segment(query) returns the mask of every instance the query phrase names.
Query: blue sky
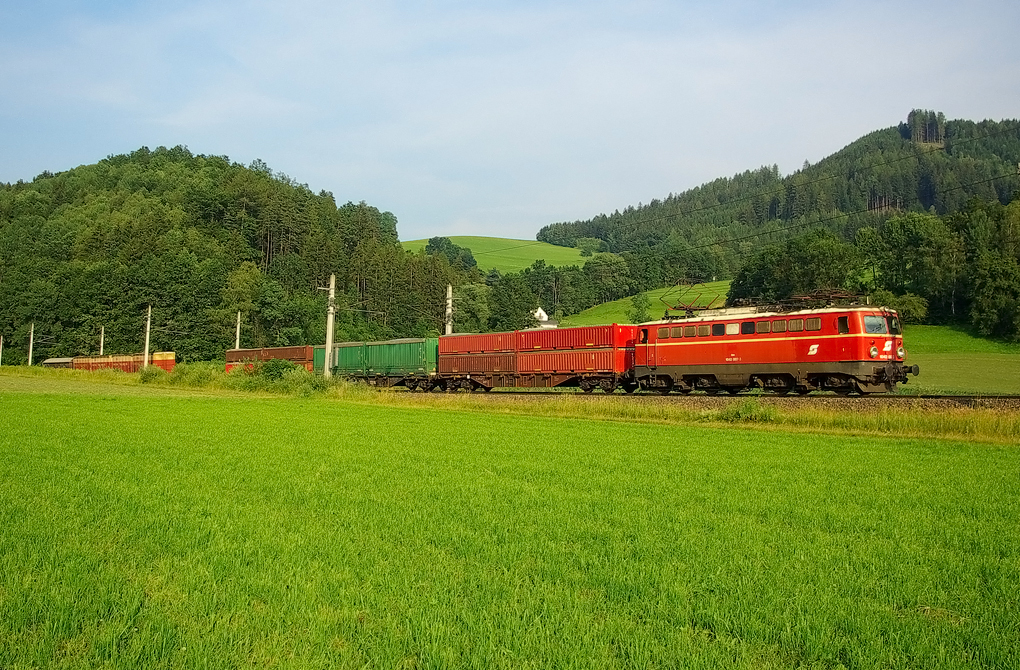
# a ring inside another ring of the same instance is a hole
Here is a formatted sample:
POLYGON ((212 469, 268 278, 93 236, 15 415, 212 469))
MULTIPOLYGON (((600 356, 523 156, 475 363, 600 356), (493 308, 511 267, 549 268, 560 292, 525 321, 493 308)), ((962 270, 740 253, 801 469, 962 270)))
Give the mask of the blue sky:
POLYGON ((41 0, 0 5, 0 182, 31 178, 43 170, 60 171, 139 147, 185 144, 195 153, 223 155, 246 164, 257 158, 313 188, 331 190, 339 201, 364 201, 397 214, 401 239, 463 234, 532 238, 543 224, 592 216, 688 189, 718 177, 775 163, 785 174, 838 150, 863 134, 903 121, 911 108, 939 109, 950 118, 1020 118, 1020 54, 1015 41, 1020 2, 666 2, 649 1, 535 2, 218 2, 78 2, 41 0))

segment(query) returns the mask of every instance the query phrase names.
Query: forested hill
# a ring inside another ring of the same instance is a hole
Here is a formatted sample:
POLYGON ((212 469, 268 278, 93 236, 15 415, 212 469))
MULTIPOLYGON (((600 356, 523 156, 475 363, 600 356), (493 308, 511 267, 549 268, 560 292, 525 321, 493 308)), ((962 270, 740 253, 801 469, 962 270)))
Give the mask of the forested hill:
MULTIPOLYGON (((849 240, 860 227, 874 226, 890 216, 907 211, 932 211, 942 215, 959 212, 971 198, 1009 203, 1017 189, 1017 165, 1020 161, 1020 122, 1013 120, 995 122, 947 121, 941 113, 914 110, 905 123, 867 135, 829 157, 783 178, 775 165, 717 180, 674 196, 582 221, 556 223, 542 228, 537 239, 563 246, 590 246, 595 237, 616 253, 629 252, 649 258, 651 267, 675 268, 672 273, 692 277, 733 276, 753 249, 801 233, 815 221, 849 240), (715 245, 718 240, 743 240, 715 245)), ((665 276, 658 278, 668 283, 679 277, 665 276)))
POLYGON ((3 364, 17 364, 26 359, 29 325, 35 323, 35 358, 97 353, 100 327, 105 327, 105 353, 134 353, 142 350, 146 307, 153 305, 152 350, 174 350, 185 360, 217 358, 233 345, 236 311, 243 313, 242 347, 313 343, 324 340, 326 294, 316 288, 327 285, 330 273, 336 273, 339 290, 338 338, 364 338, 435 333, 442 322, 446 284, 460 280, 444 257, 405 253, 398 245, 395 216, 363 203, 337 206, 331 193, 316 193, 258 161, 246 167, 224 157, 195 155, 183 147, 140 150, 56 174, 44 173, 32 181, 0 185, 0 334, 5 336, 3 364))

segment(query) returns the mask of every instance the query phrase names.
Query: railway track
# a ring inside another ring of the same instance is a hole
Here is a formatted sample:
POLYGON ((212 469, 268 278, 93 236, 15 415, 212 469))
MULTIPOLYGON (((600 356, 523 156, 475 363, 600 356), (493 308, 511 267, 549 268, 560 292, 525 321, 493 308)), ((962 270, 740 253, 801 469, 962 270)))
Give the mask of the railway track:
MULTIPOLYGON (((624 394, 620 393, 606 394, 597 392, 590 394, 571 394, 579 397, 595 399, 601 398, 605 401, 641 402, 689 404, 700 407, 717 407, 754 398, 761 403, 790 407, 817 405, 830 407, 867 408, 896 405, 915 405, 925 408, 975 408, 1020 410, 1020 395, 988 395, 908 394, 898 395, 883 394, 842 396, 832 393, 820 393, 804 395, 748 394, 729 395, 725 394, 713 395, 694 393, 689 395, 671 394, 667 396, 649 393, 624 394)), ((560 396, 563 392, 538 391, 527 389, 500 389, 487 394, 475 393, 470 395, 481 397, 497 397, 506 396, 544 398, 560 396)))

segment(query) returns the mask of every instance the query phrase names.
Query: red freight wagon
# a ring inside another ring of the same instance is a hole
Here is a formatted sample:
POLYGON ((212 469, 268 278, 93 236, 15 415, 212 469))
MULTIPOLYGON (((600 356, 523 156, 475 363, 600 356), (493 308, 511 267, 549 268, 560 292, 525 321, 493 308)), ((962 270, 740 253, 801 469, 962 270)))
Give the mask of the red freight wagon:
POLYGON ((675 390, 686 393, 698 388, 712 393, 724 390, 733 393, 754 385, 784 393, 792 391, 832 390, 838 393, 891 391, 897 382, 906 382, 908 371, 917 375, 917 368, 905 365, 902 332, 896 313, 888 309, 871 307, 845 307, 783 312, 758 312, 754 310, 719 310, 692 318, 639 325, 635 356, 635 376, 643 387, 666 393, 675 390))
POLYGON ((314 372, 314 347, 310 345, 293 346, 253 349, 234 349, 226 351, 226 371, 229 372, 234 368, 249 363, 279 359, 287 360, 304 367, 310 372, 314 372))
MULTIPOLYGON (((76 369, 93 371, 103 369, 117 369, 126 372, 139 372, 144 366, 144 354, 135 354, 133 355, 116 355, 85 357, 75 357, 72 361, 72 367, 76 369)), ((172 372, 175 366, 175 352, 155 352, 150 355, 150 364, 160 368, 167 372, 172 372)))
POLYGON ((634 341, 637 326, 614 325, 523 331, 478 335, 458 335, 441 337, 439 341, 439 373, 445 387, 488 390, 494 387, 541 387, 576 386, 589 393, 598 387, 610 393, 619 385, 629 392, 638 388, 633 378, 634 341), (517 348, 506 351, 511 345, 517 348))

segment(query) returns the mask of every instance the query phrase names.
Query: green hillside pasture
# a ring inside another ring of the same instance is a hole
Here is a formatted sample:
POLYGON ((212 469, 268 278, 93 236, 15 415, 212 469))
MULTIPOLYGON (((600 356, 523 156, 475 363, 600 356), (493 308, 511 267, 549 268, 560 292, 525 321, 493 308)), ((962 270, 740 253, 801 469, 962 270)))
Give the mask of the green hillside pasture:
MULTIPOLYGON (((583 265, 587 258, 581 256, 578 249, 558 246, 532 240, 520 240, 503 238, 468 236, 453 236, 449 238, 453 243, 470 249, 480 269, 486 271, 495 268, 502 272, 517 272, 529 267, 537 260, 543 260, 551 266, 583 265)), ((424 248, 429 240, 415 240, 401 243, 406 250, 416 251, 424 248)))
POLYGON ((976 337, 963 328, 948 326, 929 326, 907 325, 904 331, 904 340, 909 363, 918 365, 921 370, 920 375, 912 379, 901 391, 918 393, 1020 394, 1020 345, 976 337))
POLYGON ((966 329, 955 326, 940 326, 906 325, 904 329, 904 339, 911 354, 995 354, 1020 355, 1020 343, 1011 343, 987 339, 976 336, 966 329))
POLYGON ((1020 555, 1014 533, 1020 522, 1020 449, 940 441, 869 439, 677 426, 664 433, 661 426, 381 407, 318 400, 6 393, 0 400, 0 667, 576 667, 784 668, 789 667, 1017 667, 1020 662, 1020 555))
MULTIPOLYGON (((715 306, 721 306, 729 290, 729 280, 708 283, 701 287, 684 292, 675 287, 652 290, 645 292, 651 303, 649 310, 652 319, 659 319, 666 310, 666 303, 674 307, 678 300, 693 301, 700 295, 697 305, 706 306, 715 298, 715 306)), ((596 325, 616 323, 631 323, 627 315, 633 308, 631 297, 600 304, 576 314, 565 317, 560 322, 561 327, 596 325)))

